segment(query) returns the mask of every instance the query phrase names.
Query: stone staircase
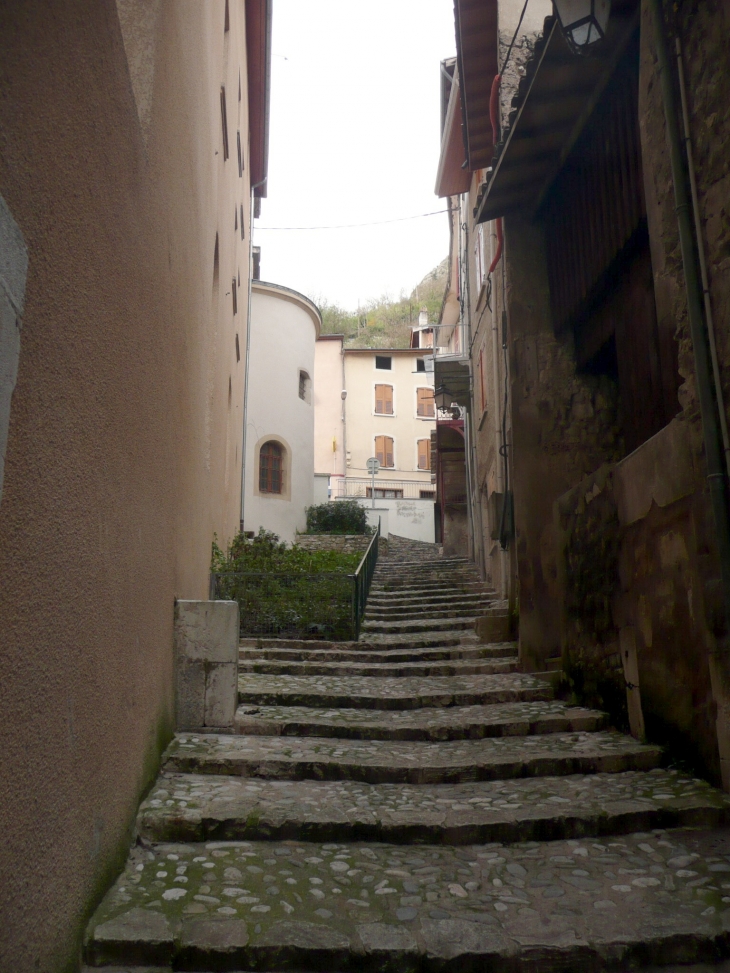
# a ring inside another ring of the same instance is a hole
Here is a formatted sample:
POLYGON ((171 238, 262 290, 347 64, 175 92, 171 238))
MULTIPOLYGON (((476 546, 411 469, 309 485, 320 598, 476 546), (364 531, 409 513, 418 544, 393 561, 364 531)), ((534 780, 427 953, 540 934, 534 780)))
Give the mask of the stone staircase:
POLYGON ((178 734, 168 749, 160 776, 138 812, 138 838, 124 870, 90 923, 86 948, 88 967, 118 971, 165 970, 375 971, 581 973, 658 968, 675 971, 726 970, 730 941, 730 799, 705 783, 663 766, 662 751, 611 730, 604 714, 554 699, 550 681, 520 672, 514 643, 479 644, 473 631, 479 612, 504 610, 464 560, 440 558, 436 547, 391 542, 389 555, 378 564, 360 643, 245 640, 240 653, 240 700, 236 735, 178 734))

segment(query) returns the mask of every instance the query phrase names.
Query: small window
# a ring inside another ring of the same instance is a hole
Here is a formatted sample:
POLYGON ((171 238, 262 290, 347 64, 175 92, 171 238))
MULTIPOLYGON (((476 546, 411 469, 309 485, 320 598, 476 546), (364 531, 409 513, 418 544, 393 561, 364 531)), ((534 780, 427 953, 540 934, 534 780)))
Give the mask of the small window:
POLYGON ((435 491, 427 490, 419 490, 419 499, 435 500, 435 491))
POLYGON ((380 384, 376 384, 375 389, 375 413, 381 415, 393 415, 393 387, 390 385, 380 384))
POLYGON ((375 454, 382 468, 394 468, 394 441, 392 437, 384 436, 377 436, 375 439, 375 454))
POLYGON ((237 133, 237 147, 238 165, 239 177, 242 177, 243 173, 243 158, 242 153, 241 142, 240 129, 237 133))
POLYGON ((420 439, 417 441, 418 453, 418 470, 430 470, 431 466, 430 460, 431 446, 431 441, 429 437, 428 439, 420 439))
POLYGON ((392 369, 392 358, 389 356, 375 356, 375 369, 390 370, 392 369))
POLYGON ((235 344, 236 358, 237 362, 240 362, 240 353, 239 336, 236 332, 235 339, 235 344))
POLYGON ((240 229, 241 239, 244 240, 244 213, 243 206, 244 205, 240 204, 240 229))
POLYGON ((234 230, 238 230, 238 210, 235 206, 234 209, 234 230))
POLYGON ((259 489, 261 493, 282 494, 284 473, 283 466, 283 447, 275 441, 268 441, 261 447, 260 454, 259 483, 259 489))
POLYGON ((225 0, 224 25, 224 33, 229 31, 230 27, 229 8, 229 0, 225 0))
POLYGON ((425 372, 426 370, 425 360, 422 358, 418 358, 416 362, 416 372, 425 372))
POLYGON ((299 398, 305 401, 309 401, 310 397, 310 378, 307 372, 303 370, 299 370, 299 398))
POLYGON ((237 281, 235 277, 232 280, 232 294, 233 314, 236 315, 238 310, 237 305, 237 281))
POLYGON ((417 415, 420 417, 426 417, 431 418, 435 417, 435 412, 434 393, 432 388, 419 388, 417 391, 417 415))
POLYGON ((229 155, 228 136, 227 120, 226 99, 225 87, 221 85, 220 97, 222 129, 223 155, 224 161, 228 159, 229 155))
MULTIPOLYGON (((403 490, 401 489, 375 488, 375 498, 388 499, 403 499, 403 490)), ((371 487, 366 487, 366 494, 367 498, 372 498, 373 495, 371 487)))

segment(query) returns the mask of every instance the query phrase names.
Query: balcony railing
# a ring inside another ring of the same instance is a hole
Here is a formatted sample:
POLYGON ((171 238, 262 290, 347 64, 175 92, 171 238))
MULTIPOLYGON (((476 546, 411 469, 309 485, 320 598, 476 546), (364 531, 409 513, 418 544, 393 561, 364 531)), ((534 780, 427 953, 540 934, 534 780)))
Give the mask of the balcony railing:
MULTIPOLYGON (((375 499, 412 499, 435 500, 435 485, 426 480, 416 481, 378 479, 376 475, 375 482, 375 499)), ((367 499, 372 499, 372 480, 368 478, 338 478, 332 479, 332 499, 358 498, 367 499)))

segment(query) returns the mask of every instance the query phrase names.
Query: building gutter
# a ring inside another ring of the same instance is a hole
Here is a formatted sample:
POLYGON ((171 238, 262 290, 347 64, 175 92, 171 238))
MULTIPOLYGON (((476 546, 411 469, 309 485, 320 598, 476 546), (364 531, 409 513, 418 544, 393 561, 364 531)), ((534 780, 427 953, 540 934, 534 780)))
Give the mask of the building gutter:
POLYGON ((697 266, 700 241, 693 236, 690 198, 678 124, 678 113, 667 45, 662 0, 648 0, 652 22, 671 164, 675 202, 686 287, 688 316, 693 349, 707 468, 707 483, 713 512, 722 583, 726 626, 724 634, 726 639, 730 631, 730 518, 728 514, 728 486, 718 406, 720 390, 714 384, 708 330, 703 314, 703 298, 697 266))

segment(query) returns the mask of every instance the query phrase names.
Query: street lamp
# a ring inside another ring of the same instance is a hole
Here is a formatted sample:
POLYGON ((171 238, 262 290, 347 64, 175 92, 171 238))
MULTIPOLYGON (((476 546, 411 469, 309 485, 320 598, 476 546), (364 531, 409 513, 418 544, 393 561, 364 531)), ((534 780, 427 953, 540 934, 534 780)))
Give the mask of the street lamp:
POLYGON ((611 10, 611 0, 554 0, 554 5, 566 40, 575 53, 584 53, 604 37, 611 10))
POLYGON ((434 398, 437 410, 440 411, 446 411, 450 409, 453 398, 453 394, 445 386, 441 385, 434 390, 434 398))

